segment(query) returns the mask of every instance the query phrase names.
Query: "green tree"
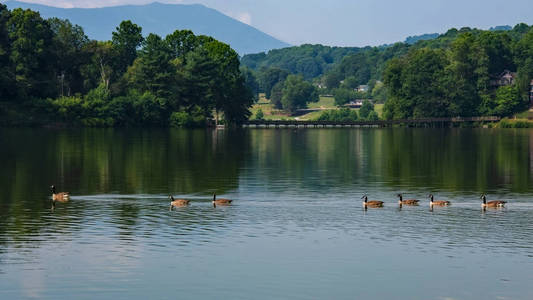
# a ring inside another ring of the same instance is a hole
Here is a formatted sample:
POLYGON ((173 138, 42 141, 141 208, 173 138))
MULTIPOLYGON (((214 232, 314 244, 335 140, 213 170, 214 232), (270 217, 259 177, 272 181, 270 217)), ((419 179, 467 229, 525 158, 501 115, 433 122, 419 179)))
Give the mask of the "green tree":
POLYGON ((444 77, 445 81, 443 84, 446 88, 447 92, 447 97, 450 101, 450 113, 455 116, 461 116, 466 117, 478 114, 478 108, 481 102, 481 98, 480 94, 487 93, 489 85, 488 62, 488 58, 483 48, 480 47, 472 33, 461 33, 456 40, 452 43, 450 54, 451 58, 450 65, 447 66, 447 73, 444 77))
POLYGON ((253 96, 254 101, 257 101, 259 98, 258 93, 259 95, 259 85, 256 77, 253 71, 249 68, 245 67, 241 67, 240 69, 241 73, 244 78, 245 82, 245 84, 252 94, 253 96))
POLYGON ((55 68, 57 69, 60 88, 60 95, 65 95, 69 96, 76 93, 84 92, 84 82, 81 72, 82 65, 89 63, 90 55, 84 50, 89 42, 88 38, 81 27, 77 25, 73 25, 67 20, 63 20, 56 18, 50 18, 48 22, 53 33, 54 47, 53 51, 57 60, 55 68))
POLYGON ((15 89, 13 89, 14 81, 14 71, 10 62, 11 42, 9 37, 8 26, 9 19, 11 14, 5 5, 0 3, 0 101, 5 101, 12 100, 16 93, 15 89))
POLYGON ((353 90, 345 88, 340 88, 333 90, 334 99, 335 101, 335 105, 340 107, 350 102, 351 101, 356 99, 356 94, 353 90))
POLYGON ((165 40, 168 44, 173 58, 180 58, 183 60, 185 60, 187 54, 197 48, 199 43, 197 38, 192 31, 188 30, 177 30, 171 34, 166 36, 165 40))
POLYGON ((420 49, 412 51, 404 58, 391 60, 385 72, 384 77, 389 92, 389 96, 384 108, 384 114, 387 119, 393 118, 397 119, 412 118, 435 117, 441 117, 449 115, 449 103, 446 97, 442 82, 445 76, 444 70, 448 64, 446 56, 443 50, 420 49))
POLYGON ((278 109, 282 109, 283 107, 282 101, 284 85, 285 81, 281 81, 275 84, 271 91, 271 102, 274 106, 274 108, 278 109))
POLYGON ((528 93, 530 89, 530 83, 533 78, 533 26, 528 32, 522 35, 522 39, 518 41, 514 50, 515 56, 515 62, 517 66, 518 74, 518 88, 523 102, 525 106, 528 101, 528 93))
POLYGON ((319 117, 316 119, 319 121, 323 121, 344 122, 353 122, 358 120, 358 118, 357 111, 347 108, 341 108, 343 109, 335 110, 329 110, 323 111, 319 117))
POLYGON ((253 102, 253 95, 246 85, 245 80, 240 71, 240 64, 239 55, 228 45, 210 37, 200 36, 200 43, 207 51, 210 58, 214 61, 216 68, 216 75, 211 88, 216 112, 222 111, 227 122, 237 124, 247 120, 250 115, 249 108, 253 102))
POLYGON ((302 76, 294 75, 289 75, 286 80, 282 93, 283 93, 282 101, 283 109, 291 113, 293 113, 298 109, 306 107, 308 102, 317 102, 319 99, 318 92, 314 86, 310 83, 304 80, 302 76))
POLYGON ((81 73, 83 77, 85 90, 90 90, 102 85, 109 90, 112 76, 113 78, 114 70, 113 65, 116 57, 116 53, 111 42, 105 42, 91 41, 84 47, 83 51, 90 57, 89 62, 81 67, 81 73))
POLYGON ((137 57, 137 50, 144 40, 142 34, 142 28, 128 20, 121 23, 112 34, 112 43, 117 53, 117 57, 115 61, 116 71, 120 74, 124 73, 128 67, 132 64, 137 57))
POLYGON ((255 118, 257 120, 263 120, 264 118, 264 114, 262 110, 263 109, 258 109, 256 113, 255 118))
POLYGON ((11 44, 10 62, 14 67, 15 82, 20 98, 28 97, 36 97, 45 98, 57 95, 57 79, 53 70, 54 54, 51 49, 53 34, 48 23, 42 19, 39 13, 29 10, 23 10, 19 8, 12 11, 10 18, 7 24, 8 28, 8 34, 11 44))
POLYGON ((363 119, 367 119, 369 115, 373 110, 374 112, 374 106, 370 101, 366 100, 364 100, 362 105, 360 109, 359 110, 359 116, 363 119))
POLYGON ((343 78, 341 73, 336 71, 330 71, 325 77, 325 83, 327 88, 330 89, 335 89, 339 87, 343 78))
POLYGON ((264 69, 259 71, 259 84, 262 91, 265 92, 266 99, 270 99, 272 89, 277 83, 285 80, 289 74, 288 71, 276 68, 269 69, 264 69))
POLYGON ((366 119, 369 121, 375 121, 379 120, 379 115, 378 117, 377 111, 376 113, 373 109, 368 115, 366 119))
POLYGON ((143 47, 133 65, 128 70, 126 77, 129 86, 144 92, 148 91, 157 97, 166 98, 170 97, 171 95, 175 69, 170 62, 170 50, 167 44, 158 35, 150 34, 146 39, 143 47))
POLYGON ((374 103, 385 103, 387 99, 387 90, 385 86, 382 82, 377 82, 373 89, 371 93, 371 96, 374 101, 374 103))
POLYGON ((495 102, 496 106, 492 112, 495 115, 504 117, 505 116, 509 116, 518 111, 522 108, 520 94, 516 86, 500 86, 496 91, 495 98, 495 102))

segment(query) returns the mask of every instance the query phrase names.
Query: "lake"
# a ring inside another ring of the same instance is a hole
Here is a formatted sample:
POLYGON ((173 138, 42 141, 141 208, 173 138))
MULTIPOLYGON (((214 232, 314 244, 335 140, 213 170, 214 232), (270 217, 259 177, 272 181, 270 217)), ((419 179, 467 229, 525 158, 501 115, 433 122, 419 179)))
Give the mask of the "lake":
POLYGON ((0 129, 1 182, 0 217, 0 298, 81 299, 370 299, 470 300, 475 299, 533 299, 533 129, 331 129, 154 130, 126 129, 0 129), (69 203, 59 203, 52 212, 49 186, 53 184, 73 195, 69 203), (480 196, 483 192, 489 200, 508 200, 507 208, 482 210, 480 196), (169 211, 169 194, 191 200, 191 206, 169 211), (385 208, 362 210, 361 198, 365 194, 372 200, 384 200, 385 208), (420 206, 398 208, 397 193, 421 200, 420 206), (234 199, 233 206, 214 208, 210 202, 215 191, 219 197, 234 199), (436 200, 451 200, 452 206, 429 209, 428 193, 434 193, 436 200))

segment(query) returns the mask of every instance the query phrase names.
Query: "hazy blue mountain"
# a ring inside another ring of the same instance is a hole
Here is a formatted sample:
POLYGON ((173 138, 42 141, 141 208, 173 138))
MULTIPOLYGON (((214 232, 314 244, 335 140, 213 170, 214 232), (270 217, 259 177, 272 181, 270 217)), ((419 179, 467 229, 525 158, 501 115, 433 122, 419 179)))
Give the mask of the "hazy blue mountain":
POLYGON ((4 3, 11 9, 19 7, 39 11, 44 18, 56 17, 69 20, 73 23, 82 26, 90 38, 100 40, 110 40, 112 31, 124 20, 129 20, 141 26, 144 34, 155 33, 164 36, 178 29, 190 29, 196 34, 202 34, 211 36, 228 44, 240 54, 256 53, 291 46, 264 33, 251 26, 238 21, 210 8, 200 5, 190 5, 154 3, 140 6, 131 5, 88 9, 77 8, 67 9, 14 1, 8 1, 4 3))
POLYGON ((513 29, 513 27, 508 25, 500 25, 502 26, 498 26, 492 27, 488 30, 493 31, 509 31, 513 29))
POLYGON ((412 45, 421 40, 430 40, 435 39, 439 37, 439 34, 437 33, 429 33, 431 34, 427 34, 412 36, 407 37, 405 41, 404 42, 408 44, 412 45))

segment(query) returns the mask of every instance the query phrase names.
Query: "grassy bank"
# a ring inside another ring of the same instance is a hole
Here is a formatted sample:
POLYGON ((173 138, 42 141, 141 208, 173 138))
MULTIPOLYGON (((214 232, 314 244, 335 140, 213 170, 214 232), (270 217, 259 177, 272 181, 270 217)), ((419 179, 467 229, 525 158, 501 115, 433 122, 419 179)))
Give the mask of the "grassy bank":
MULTIPOLYGON (((318 102, 308 104, 308 109, 315 110, 305 114, 297 116, 291 116, 285 112, 281 110, 275 109, 269 100, 264 97, 264 94, 260 94, 260 98, 258 102, 253 105, 250 109, 252 114, 250 119, 255 119, 256 113, 260 108, 263 112, 265 120, 315 120, 321 115, 323 111, 328 110, 337 110, 338 108, 334 103, 334 97, 321 96, 318 102)), ((378 114, 381 119, 382 116, 383 104, 375 104, 374 109, 378 114)), ((354 109, 357 111, 360 109, 354 109)))

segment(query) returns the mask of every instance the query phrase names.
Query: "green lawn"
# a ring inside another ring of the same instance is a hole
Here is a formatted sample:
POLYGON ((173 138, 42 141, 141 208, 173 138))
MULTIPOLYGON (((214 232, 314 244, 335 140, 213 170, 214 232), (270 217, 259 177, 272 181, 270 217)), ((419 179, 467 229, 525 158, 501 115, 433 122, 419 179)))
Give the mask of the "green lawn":
POLYGON ((315 108, 319 108, 336 109, 336 107, 334 103, 334 99, 335 98, 331 97, 320 96, 320 100, 317 102, 308 104, 308 108, 312 109, 315 108))
MULTIPOLYGON (((273 106, 269 100, 265 98, 264 94, 260 94, 258 102, 253 105, 250 109, 252 114, 250 119, 254 119, 257 112, 260 108, 263 112, 265 120, 295 120, 296 118, 299 120, 312 120, 316 119, 321 115, 322 111, 317 111, 311 112, 307 114, 296 117, 290 116, 284 112, 273 108, 273 106)), ((319 102, 313 103, 309 103, 308 106, 309 109, 338 109, 334 104, 334 98, 330 97, 320 96, 319 102)), ((382 116, 383 104, 377 104, 373 107, 381 119, 382 116)), ((356 109, 357 111, 360 109, 356 109)))
POLYGON ((524 111, 520 113, 518 113, 514 115, 514 118, 519 119, 528 119, 530 112, 531 111, 528 110, 524 111))

